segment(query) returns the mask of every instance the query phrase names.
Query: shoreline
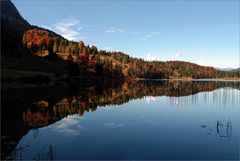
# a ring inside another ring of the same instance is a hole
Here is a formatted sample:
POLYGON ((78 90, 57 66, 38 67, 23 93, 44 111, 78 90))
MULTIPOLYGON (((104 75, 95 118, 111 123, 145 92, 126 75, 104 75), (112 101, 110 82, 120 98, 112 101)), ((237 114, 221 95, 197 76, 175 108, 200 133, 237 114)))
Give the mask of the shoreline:
POLYGON ((140 78, 136 78, 138 79, 133 79, 139 81, 144 80, 159 81, 227 81, 240 82, 240 78, 228 78, 230 79, 222 78, 205 78, 197 79, 181 78, 176 78, 172 79, 174 78, 168 79, 156 79, 140 78))

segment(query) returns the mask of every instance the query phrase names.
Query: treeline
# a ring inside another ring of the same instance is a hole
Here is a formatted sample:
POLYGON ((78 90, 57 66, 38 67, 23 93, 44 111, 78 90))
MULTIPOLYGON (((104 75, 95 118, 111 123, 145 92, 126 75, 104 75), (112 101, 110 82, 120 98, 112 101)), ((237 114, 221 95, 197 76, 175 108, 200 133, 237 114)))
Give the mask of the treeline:
POLYGON ((122 66, 118 64, 114 64, 111 60, 107 59, 101 59, 101 52, 94 46, 85 45, 83 41, 78 42, 70 41, 50 31, 37 28, 39 29, 31 29, 26 32, 23 37, 23 43, 26 48, 33 54, 45 52, 49 53, 43 56, 51 56, 56 55, 67 61, 69 61, 73 63, 78 66, 71 66, 75 69, 71 69, 76 71, 76 67, 87 70, 95 72, 97 76, 101 77, 102 79, 107 78, 123 78, 122 70, 122 66))
POLYGON ((159 61, 147 61, 142 59, 130 57, 130 56, 122 52, 113 52, 102 50, 98 50, 96 46, 90 45, 85 45, 83 41, 78 42, 70 41, 51 31, 39 28, 29 29, 24 35, 23 38, 23 42, 24 46, 34 54, 39 52, 40 54, 44 52, 43 56, 50 55, 57 55, 63 59, 72 62, 81 68, 95 72, 97 76, 101 77, 102 79, 107 78, 148 78, 152 79, 173 78, 192 78, 196 79, 205 78, 240 78, 240 73, 236 71, 234 72, 225 72, 217 70, 212 67, 207 67, 187 62, 181 61, 169 61, 165 62, 159 61))

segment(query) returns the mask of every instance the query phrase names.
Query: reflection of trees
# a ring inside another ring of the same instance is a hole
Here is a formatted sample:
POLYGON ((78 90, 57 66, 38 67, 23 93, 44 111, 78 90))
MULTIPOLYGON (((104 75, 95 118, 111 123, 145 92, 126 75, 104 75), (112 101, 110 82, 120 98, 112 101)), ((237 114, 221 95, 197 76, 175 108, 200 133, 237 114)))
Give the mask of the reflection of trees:
POLYGON ((174 106, 178 106, 181 105, 181 106, 190 104, 192 106, 197 107, 201 106, 202 107, 206 106, 217 107, 219 106, 219 104, 223 107, 235 107, 237 106, 235 105, 240 103, 240 96, 237 89, 236 90, 232 90, 220 88, 213 88, 211 89, 215 91, 207 92, 210 90, 203 91, 199 91, 203 93, 197 94, 194 94, 189 97, 182 97, 178 96, 174 97, 169 97, 169 101, 170 105, 174 106))
MULTIPOLYGON (((76 114, 83 115, 85 111, 87 112, 96 110, 97 106, 114 105, 120 105, 134 99, 142 98, 146 96, 169 96, 179 100, 182 96, 192 95, 200 92, 207 91, 211 91, 218 88, 229 86, 235 88, 239 88, 240 84, 239 82, 232 83, 226 82, 186 82, 148 81, 139 81, 137 82, 125 82, 116 87, 108 88, 102 88, 100 91, 97 86, 94 88, 89 88, 80 93, 76 96, 66 97, 58 99, 53 102, 41 101, 41 106, 39 105, 40 103, 34 103, 35 107, 30 107, 23 111, 23 120, 27 126, 36 128, 42 126, 47 125, 52 122, 60 119, 69 115, 76 114), (44 106, 49 104, 49 107, 44 106)), ((195 102, 197 98, 193 97, 195 102)), ((210 97, 205 97, 203 98, 207 99, 210 97)), ((214 98, 216 100, 215 96, 213 94, 214 98)))
POLYGON ((232 134, 232 124, 230 118, 227 123, 228 124, 224 124, 219 121, 217 121, 216 130, 217 128, 217 134, 219 137, 223 137, 230 138, 232 134))
MULTIPOLYGON (((36 153, 32 159, 35 160, 55 160, 56 158, 56 150, 52 144, 42 147, 41 151, 37 152, 36 153)), ((27 150, 28 147, 29 149, 29 145, 24 145, 26 146, 19 145, 17 148, 16 147, 12 153, 11 158, 9 158, 7 159, 22 160, 22 155, 23 151, 27 150)))
POLYGON ((144 98, 146 96, 168 96, 174 98, 180 98, 183 96, 193 95, 200 92, 207 91, 212 91, 212 90, 224 87, 230 87, 240 89, 240 82, 216 82, 206 81, 202 82, 168 81, 134 81, 132 82, 124 82, 120 83, 112 82, 106 82, 103 84, 82 85, 84 84, 70 86, 69 88, 65 87, 53 87, 23 90, 19 89, 15 91, 5 92, 3 99, 2 118, 3 122, 2 126, 4 139, 2 139, 2 153, 1 158, 5 158, 11 149, 13 149, 24 134, 29 130, 33 128, 37 128, 48 125, 59 120, 68 115, 77 114, 81 116, 86 112, 95 111, 98 106, 113 105, 120 105, 134 99, 144 98), (12 145, 8 143, 15 139, 16 144, 12 145))
POLYGON ((34 157, 33 159, 36 160, 55 160, 56 158, 56 150, 51 143, 50 145, 42 148, 41 152, 37 152, 34 157))
MULTIPOLYGON (((212 128, 208 129, 206 129, 207 131, 207 135, 210 135, 215 134, 212 136, 216 136, 222 138, 226 138, 230 139, 232 135, 232 125, 230 117, 225 125, 224 122, 220 121, 217 121, 213 129, 212 128)), ((206 128, 208 126, 206 125, 201 125, 202 128, 206 128)))

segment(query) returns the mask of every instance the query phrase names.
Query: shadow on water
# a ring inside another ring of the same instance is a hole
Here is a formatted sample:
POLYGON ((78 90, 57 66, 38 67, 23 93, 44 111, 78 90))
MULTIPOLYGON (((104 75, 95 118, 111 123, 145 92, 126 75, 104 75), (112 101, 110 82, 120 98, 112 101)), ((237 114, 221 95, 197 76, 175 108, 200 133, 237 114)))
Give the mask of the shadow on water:
MULTIPOLYGON (((198 81, 194 82, 176 81, 134 81, 132 82, 118 82, 82 83, 59 86, 48 86, 27 88, 9 89, 2 89, 2 100, 1 105, 2 109, 1 144, 1 159, 11 159, 9 157, 11 153, 15 153, 19 156, 21 156, 19 152, 27 147, 22 147, 23 149, 15 149, 16 146, 21 139, 29 130, 47 126, 69 115, 78 114, 81 116, 86 112, 97 110, 97 106, 116 105, 120 105, 132 100, 142 98, 146 96, 160 96, 179 97, 193 95, 200 92, 212 91, 216 89, 227 87, 238 89, 240 89, 240 82, 220 82, 204 81, 202 82, 198 81)), ((216 128, 218 137, 231 137, 232 126, 230 120, 225 124, 217 120, 216 128), (226 134, 222 132, 225 127, 227 131, 226 134)), ((56 152, 54 149, 54 145, 50 145, 43 148, 42 152, 36 154, 34 159, 39 160, 49 160, 54 159, 56 152)))

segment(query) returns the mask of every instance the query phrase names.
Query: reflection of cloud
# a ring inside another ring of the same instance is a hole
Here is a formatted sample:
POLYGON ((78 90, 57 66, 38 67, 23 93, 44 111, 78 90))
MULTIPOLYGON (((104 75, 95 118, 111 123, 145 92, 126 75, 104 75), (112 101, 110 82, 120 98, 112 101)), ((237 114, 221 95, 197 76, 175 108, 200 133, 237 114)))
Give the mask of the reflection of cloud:
POLYGON ((61 133, 68 135, 72 135, 74 136, 79 135, 79 131, 78 130, 83 128, 80 124, 79 126, 78 116, 68 116, 67 118, 63 118, 62 120, 57 123, 56 124, 53 128, 52 126, 52 130, 56 132, 61 133))
POLYGON ((123 127, 125 125, 123 124, 117 124, 110 122, 112 123, 104 123, 104 126, 108 128, 116 128, 123 127))
POLYGON ((150 103, 156 100, 157 99, 152 96, 146 96, 145 98, 147 103, 149 104, 150 103))
POLYGON ((179 104, 179 100, 178 99, 174 101, 176 102, 174 103, 179 104))
POLYGON ((129 125, 131 126, 132 125, 136 125, 138 123, 134 122, 130 122, 129 125))
POLYGON ((146 122, 153 125, 157 125, 159 123, 157 122, 145 117, 145 116, 140 117, 146 122))
POLYGON ((155 56, 153 56, 149 53, 147 53, 146 60, 148 61, 152 61, 157 60, 155 56))

